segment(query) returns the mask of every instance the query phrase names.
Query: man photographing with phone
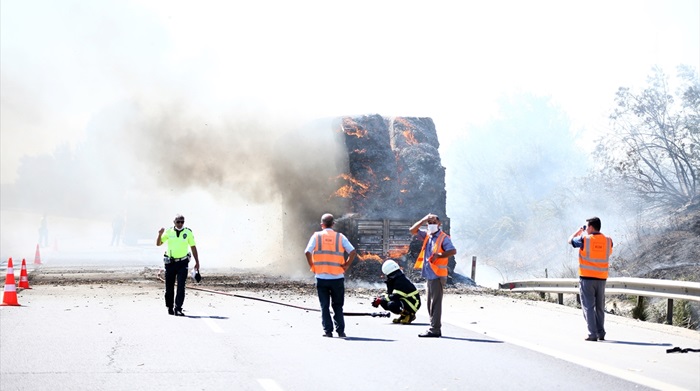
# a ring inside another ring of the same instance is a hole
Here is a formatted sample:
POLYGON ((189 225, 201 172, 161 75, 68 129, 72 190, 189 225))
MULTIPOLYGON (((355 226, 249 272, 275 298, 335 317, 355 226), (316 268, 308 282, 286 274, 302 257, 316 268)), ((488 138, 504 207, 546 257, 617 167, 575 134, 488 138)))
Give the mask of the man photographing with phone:
POLYGON ((580 228, 568 238, 568 243, 579 250, 579 268, 581 305, 588 329, 588 337, 584 340, 589 341, 604 340, 606 333, 604 326, 605 306, 605 289, 609 266, 609 259, 612 253, 613 242, 611 238, 607 237, 600 232, 601 222, 598 217, 593 217, 586 220, 587 224, 580 228))

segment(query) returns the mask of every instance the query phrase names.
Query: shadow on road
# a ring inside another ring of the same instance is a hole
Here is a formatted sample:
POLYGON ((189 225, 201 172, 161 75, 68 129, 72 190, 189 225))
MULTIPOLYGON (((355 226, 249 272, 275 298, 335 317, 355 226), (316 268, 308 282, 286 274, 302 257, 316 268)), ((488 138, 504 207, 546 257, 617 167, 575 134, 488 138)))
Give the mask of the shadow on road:
POLYGON ((599 341, 602 343, 606 343, 625 344, 629 345, 646 346, 672 346, 672 344, 668 343, 649 343, 641 342, 625 341, 621 341, 605 339, 605 341, 599 341))
POLYGON ((493 340, 476 339, 472 338, 463 338, 444 336, 444 335, 440 338, 442 339, 446 339, 457 340, 473 342, 492 343, 503 343, 503 341, 493 340))
POLYGON ((366 341, 385 342, 393 342, 396 340, 386 339, 371 338, 359 337, 345 337, 344 340, 349 341, 366 341))

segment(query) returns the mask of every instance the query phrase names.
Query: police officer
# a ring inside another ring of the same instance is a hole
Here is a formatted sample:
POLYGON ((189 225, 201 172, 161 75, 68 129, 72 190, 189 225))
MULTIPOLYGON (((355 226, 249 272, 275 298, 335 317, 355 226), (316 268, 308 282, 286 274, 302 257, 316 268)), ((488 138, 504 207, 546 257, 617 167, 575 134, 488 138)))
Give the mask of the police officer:
POLYGON ((195 270, 199 271, 200 266, 199 259, 194 237, 192 232, 189 228, 184 227, 185 217, 179 214, 174 218, 174 226, 166 230, 162 228, 159 230, 156 242, 157 246, 167 243, 168 248, 164 255, 165 273, 165 301, 169 315, 183 316, 182 307, 185 296, 185 285, 188 273, 188 266, 191 255, 195 260, 195 270), (174 286, 177 279, 177 294, 173 301, 174 291, 174 286), (190 254, 190 247, 192 251, 190 254))

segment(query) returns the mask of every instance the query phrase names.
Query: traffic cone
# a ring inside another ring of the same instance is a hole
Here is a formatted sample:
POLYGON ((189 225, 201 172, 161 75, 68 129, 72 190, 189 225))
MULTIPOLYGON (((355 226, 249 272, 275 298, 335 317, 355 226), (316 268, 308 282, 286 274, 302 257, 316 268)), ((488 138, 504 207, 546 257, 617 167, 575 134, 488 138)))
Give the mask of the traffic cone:
POLYGON ((34 264, 40 265, 42 264, 40 255, 39 244, 37 244, 36 248, 34 264))
POLYGON ((5 287, 3 297, 3 301, 0 306, 20 306, 17 300, 17 296, 16 289, 14 272, 13 267, 12 258, 9 258, 7 268, 7 273, 5 287))
POLYGON ((20 277, 20 281, 18 287, 20 288, 27 289, 31 289, 28 282, 28 277, 25 258, 22 261, 20 277))

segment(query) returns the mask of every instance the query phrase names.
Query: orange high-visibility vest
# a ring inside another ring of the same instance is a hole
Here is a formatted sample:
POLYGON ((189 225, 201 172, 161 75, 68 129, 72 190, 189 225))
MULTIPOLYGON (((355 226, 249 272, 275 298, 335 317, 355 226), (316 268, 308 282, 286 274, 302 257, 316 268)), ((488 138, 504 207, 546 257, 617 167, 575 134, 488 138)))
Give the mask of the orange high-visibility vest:
POLYGON ((612 253, 612 240, 601 233, 591 235, 588 235, 583 238, 583 246, 579 251, 579 275, 582 277, 590 277, 600 279, 608 279, 609 258, 612 253))
POLYGON ((342 266, 345 261, 344 254, 345 250, 342 244, 341 234, 332 230, 323 230, 315 233, 316 237, 316 246, 313 255, 314 274, 323 274, 340 275, 344 273, 342 266))
MULTIPOLYGON (((448 277, 448 257, 444 258, 434 258, 435 262, 429 262, 429 264, 434 273, 439 277, 448 277)), ((414 265, 414 269, 422 269, 423 263, 425 256, 425 250, 429 241, 430 235, 426 235, 420 252, 414 265)), ((440 231, 437 239, 434 244, 432 253, 433 255, 439 252, 444 252, 442 245, 444 240, 448 235, 442 231, 440 231)))

